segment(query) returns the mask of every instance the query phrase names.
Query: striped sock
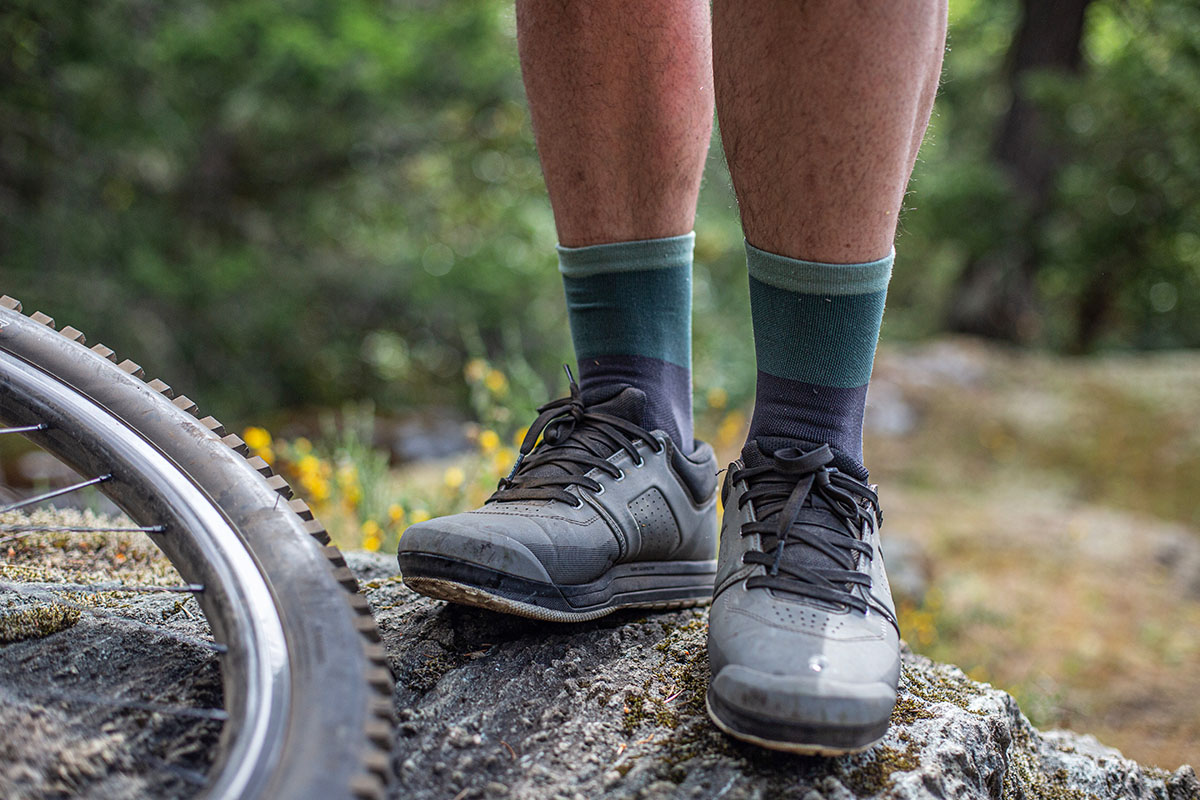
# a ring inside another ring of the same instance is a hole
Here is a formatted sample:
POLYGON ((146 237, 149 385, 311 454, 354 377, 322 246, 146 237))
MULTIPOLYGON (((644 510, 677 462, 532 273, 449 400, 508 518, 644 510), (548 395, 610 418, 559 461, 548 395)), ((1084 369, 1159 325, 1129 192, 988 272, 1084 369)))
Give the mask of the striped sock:
POLYGON ((874 358, 894 255, 865 264, 827 264, 797 260, 759 250, 747 243, 748 265, 754 337, 758 370, 755 406, 748 437, 785 438, 816 444, 829 444, 838 456, 837 467, 864 480, 868 475, 863 465, 862 428, 867 389, 874 358))
POLYGON ((576 248, 557 247, 570 324, 583 394, 600 400, 620 387, 633 386, 645 392, 647 399, 643 428, 664 430, 685 454, 693 451, 691 364, 691 274, 694 233, 668 238, 615 243, 576 248))

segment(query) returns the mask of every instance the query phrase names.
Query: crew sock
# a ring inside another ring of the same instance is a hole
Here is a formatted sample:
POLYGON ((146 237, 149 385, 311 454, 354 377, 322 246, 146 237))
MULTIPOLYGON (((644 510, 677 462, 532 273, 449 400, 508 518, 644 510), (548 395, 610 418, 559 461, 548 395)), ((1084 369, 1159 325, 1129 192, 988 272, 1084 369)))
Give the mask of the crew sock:
POLYGON ((647 398, 643 428, 664 430, 685 454, 693 450, 691 363, 691 280, 694 233, 674 237, 597 245, 577 248, 558 247, 572 337, 580 374, 579 379, 585 402, 600 402, 628 385, 642 389, 647 398))
POLYGON ((810 444, 829 444, 835 453, 838 468, 863 480, 868 478, 863 462, 862 431, 866 395, 879 333, 894 253, 873 262, 858 264, 829 264, 798 260, 762 251, 746 242, 757 372, 756 400, 748 438, 797 440, 810 444))

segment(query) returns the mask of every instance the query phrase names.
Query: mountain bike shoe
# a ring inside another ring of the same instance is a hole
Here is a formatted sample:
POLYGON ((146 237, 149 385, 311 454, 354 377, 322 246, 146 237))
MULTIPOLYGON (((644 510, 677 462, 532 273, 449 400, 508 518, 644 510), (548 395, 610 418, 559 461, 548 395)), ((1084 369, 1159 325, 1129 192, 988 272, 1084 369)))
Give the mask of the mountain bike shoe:
POLYGON ((691 454, 682 454, 665 433, 641 428, 647 396, 635 387, 618 387, 608 397, 584 399, 573 379, 570 396, 544 405, 524 439, 515 468, 481 508, 413 525, 402 534, 397 558, 406 585, 426 596, 549 621, 582 621, 597 618, 621 608, 672 608, 698 604, 710 599, 716 567, 716 459, 710 446, 699 442, 691 454))
POLYGON ((832 466, 836 456, 827 445, 761 439, 747 443, 741 460, 732 464, 723 489, 725 508, 708 643, 712 679, 707 696, 708 713, 719 729, 736 738, 772 749, 812 755, 834 755, 866 749, 884 736, 896 698, 900 669, 898 625, 880 550, 878 498, 872 488, 832 466))

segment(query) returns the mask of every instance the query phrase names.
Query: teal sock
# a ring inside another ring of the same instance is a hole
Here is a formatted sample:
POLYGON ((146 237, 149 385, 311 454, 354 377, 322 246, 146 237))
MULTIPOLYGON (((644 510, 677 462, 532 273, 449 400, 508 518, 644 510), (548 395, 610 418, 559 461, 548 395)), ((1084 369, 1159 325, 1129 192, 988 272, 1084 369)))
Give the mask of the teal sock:
POLYGON ((758 371, 755 407, 751 422, 749 439, 767 439, 767 450, 774 450, 770 440, 783 439, 830 445, 838 456, 838 467, 864 480, 868 473, 863 465, 862 427, 867 389, 874 359, 894 254, 863 264, 829 264, 798 260, 762 251, 746 242, 754 337, 758 371))
POLYGON ((647 394, 644 428, 664 430, 686 454, 693 450, 691 364, 691 279, 694 233, 667 238, 558 249, 572 335, 584 396, 600 399, 623 386, 634 386, 647 394))

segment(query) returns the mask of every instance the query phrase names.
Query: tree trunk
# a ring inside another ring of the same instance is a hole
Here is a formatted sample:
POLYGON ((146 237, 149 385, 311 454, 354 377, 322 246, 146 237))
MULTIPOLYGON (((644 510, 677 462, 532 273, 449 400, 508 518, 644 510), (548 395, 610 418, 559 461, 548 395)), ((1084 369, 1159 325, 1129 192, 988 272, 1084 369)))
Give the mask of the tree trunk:
POLYGON ((1026 87, 1030 75, 1043 70, 1075 75, 1081 68, 1081 47, 1085 10, 1092 0, 1061 0, 1051 3, 1034 0, 1022 0, 1023 17, 1007 56, 1007 81, 1013 99, 999 127, 992 155, 1006 171, 1024 205, 1025 220, 1018 235, 991 252, 968 263, 957 281, 946 321, 951 330, 1022 343, 1035 337, 1040 326, 1035 281, 1040 262, 1036 248, 1036 234, 1048 207, 1062 156, 1047 143, 1042 116, 1026 87))

